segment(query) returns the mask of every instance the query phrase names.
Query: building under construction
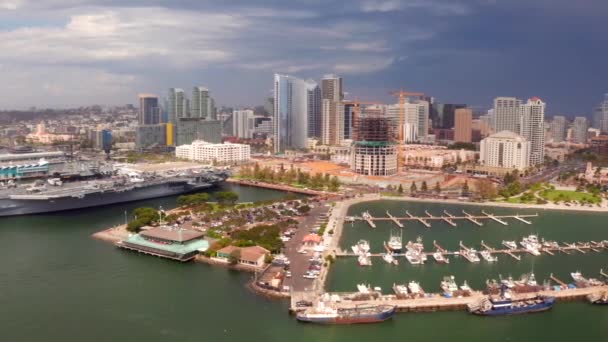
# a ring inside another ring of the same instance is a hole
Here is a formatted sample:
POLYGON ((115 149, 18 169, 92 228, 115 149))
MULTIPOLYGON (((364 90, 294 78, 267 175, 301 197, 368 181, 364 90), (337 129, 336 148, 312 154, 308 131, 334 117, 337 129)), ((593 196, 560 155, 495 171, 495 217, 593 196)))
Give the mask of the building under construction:
POLYGON ((397 159, 397 138, 396 131, 397 122, 386 116, 383 106, 370 106, 361 111, 354 119, 353 150, 351 154, 351 165, 354 172, 364 175, 381 176, 388 176, 396 174, 398 170, 397 159))

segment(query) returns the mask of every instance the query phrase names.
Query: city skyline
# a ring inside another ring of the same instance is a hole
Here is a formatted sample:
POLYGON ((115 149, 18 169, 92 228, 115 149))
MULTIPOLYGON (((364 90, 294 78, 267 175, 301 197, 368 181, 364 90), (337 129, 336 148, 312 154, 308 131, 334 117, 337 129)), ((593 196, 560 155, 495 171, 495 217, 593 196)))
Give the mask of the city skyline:
POLYGON ((0 47, 4 52, 0 58, 0 69, 6 78, 0 88, 5 96, 0 103, 2 109, 38 107, 69 107, 94 104, 111 105, 131 103, 139 92, 164 94, 166 89, 179 84, 204 84, 214 91, 218 104, 239 107, 259 104, 272 93, 272 73, 292 74, 305 79, 318 79, 325 73, 338 73, 350 85, 349 94, 364 100, 390 103, 389 91, 402 88, 425 92, 445 103, 466 103, 475 108, 490 108, 492 99, 498 96, 525 98, 537 96, 549 103, 548 114, 584 115, 589 117, 606 91, 601 71, 608 49, 601 44, 604 13, 608 10, 608 4, 595 0, 582 4, 565 1, 481 1, 459 2, 439 0, 421 1, 380 0, 340 1, 299 1, 286 5, 278 1, 234 1, 229 4, 193 1, 151 1, 143 5, 138 1, 56 0, 52 1, 4 0, 0 2, 0 47))

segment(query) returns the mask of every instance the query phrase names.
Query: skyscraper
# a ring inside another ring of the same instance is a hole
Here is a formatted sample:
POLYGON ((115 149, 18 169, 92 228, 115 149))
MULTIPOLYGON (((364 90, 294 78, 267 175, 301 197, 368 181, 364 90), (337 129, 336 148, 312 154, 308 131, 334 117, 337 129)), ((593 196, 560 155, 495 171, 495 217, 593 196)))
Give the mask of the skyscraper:
POLYGON ((454 141, 459 142, 472 142, 472 110, 469 108, 460 108, 455 110, 454 141))
POLYGON ((188 106, 187 99, 185 95, 184 90, 180 88, 169 88, 168 105, 168 122, 175 124, 179 118, 185 118, 189 116, 186 110, 188 106))
POLYGON ((343 103, 344 115, 344 139, 354 139, 353 129, 354 127, 354 103, 343 103))
POLYGON ((322 111, 322 98, 321 89, 315 81, 311 80, 306 80, 307 96, 308 123, 307 132, 307 137, 312 137, 321 138, 322 111))
MULTIPOLYGON (((405 116, 403 126, 397 129, 402 130, 405 142, 410 142, 419 141, 422 139, 427 137, 429 126, 429 104, 427 101, 416 99, 409 99, 404 104, 404 112, 405 116)), ((387 107, 387 112, 388 116, 397 126, 400 121, 400 104, 395 104, 387 107)))
POLYGON ((448 104, 438 103, 433 105, 433 111, 437 111, 436 112, 437 117, 434 119, 433 124, 436 127, 440 128, 449 129, 454 128, 455 122, 455 110, 462 108, 466 108, 466 104, 448 104), (438 120, 437 124, 434 120, 438 120))
POLYGON ((160 121, 160 110, 157 96, 152 94, 139 94, 139 106, 138 125, 149 125, 158 124, 160 121))
POLYGON ((505 130, 520 134, 520 129, 520 106, 522 101, 516 98, 510 97, 499 97, 494 100, 494 132, 500 132, 505 130))
POLYGON ((552 122, 551 120, 550 129, 551 135, 554 143, 563 142, 566 138, 567 129, 566 120, 565 116, 554 116, 552 122))
POLYGON ((308 115, 308 109, 307 86, 305 81, 291 76, 286 75, 274 74, 274 117, 273 121, 274 127, 273 135, 274 141, 274 149, 275 153, 282 153, 287 149, 297 149, 306 148, 307 139, 308 115))
POLYGON ((190 117, 207 119, 209 115, 210 103, 209 90, 204 87, 198 86, 193 88, 191 103, 191 110, 190 117))
POLYGON ((530 141, 530 165, 533 166, 544 163, 544 147, 545 143, 544 124, 544 116, 546 104, 538 97, 533 97, 527 101, 527 103, 520 105, 520 135, 529 141, 530 141))
POLYGON ((252 138, 254 129, 254 112, 251 110, 233 110, 233 116, 232 120, 233 124, 233 133, 236 137, 248 139, 252 138))
POLYGON ((343 90, 342 78, 332 74, 328 74, 323 77, 321 81, 322 101, 322 123, 321 127, 322 143, 325 145, 339 145, 344 135, 344 117, 343 119, 344 111, 341 103, 344 97, 343 90))
POLYGON ((582 144, 587 143, 587 132, 589 127, 589 123, 587 117, 575 117, 572 127, 572 142, 582 144))
POLYGON ((593 127, 599 129, 603 133, 608 133, 608 93, 604 94, 604 98, 603 102, 598 105, 593 111, 593 127))

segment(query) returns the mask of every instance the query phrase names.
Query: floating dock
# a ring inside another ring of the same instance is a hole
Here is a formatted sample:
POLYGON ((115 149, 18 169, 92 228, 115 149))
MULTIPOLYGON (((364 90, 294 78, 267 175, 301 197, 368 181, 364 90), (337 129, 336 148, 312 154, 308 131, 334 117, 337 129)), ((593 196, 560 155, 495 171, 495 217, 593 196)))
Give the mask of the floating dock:
POLYGON ((414 216, 407 211, 406 212, 406 216, 407 214, 410 219, 416 220, 428 228, 432 227, 431 226, 423 217, 418 217, 414 216))
POLYGON ((391 215, 387 209, 386 213, 389 218, 400 228, 403 228, 404 226, 401 222, 391 215))
POLYGON ((464 218, 475 224, 479 226, 480 226, 484 225, 480 222, 476 220, 476 217, 470 214, 463 210, 462 209, 463 214, 467 216, 464 218))
POLYGON ((495 221, 504 225, 508 225, 508 223, 498 218, 492 214, 486 213, 486 212, 482 210, 482 214, 486 215, 489 218, 495 221))

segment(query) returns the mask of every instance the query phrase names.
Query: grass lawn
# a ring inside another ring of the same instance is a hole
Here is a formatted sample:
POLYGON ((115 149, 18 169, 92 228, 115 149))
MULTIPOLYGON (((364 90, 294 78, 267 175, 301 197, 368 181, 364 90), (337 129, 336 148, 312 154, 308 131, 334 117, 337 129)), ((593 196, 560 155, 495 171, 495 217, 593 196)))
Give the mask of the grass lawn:
POLYGON ((539 193, 539 195, 549 201, 561 200, 568 201, 579 201, 584 200, 588 202, 598 203, 602 199, 589 193, 572 191, 566 190, 544 190, 539 193))

